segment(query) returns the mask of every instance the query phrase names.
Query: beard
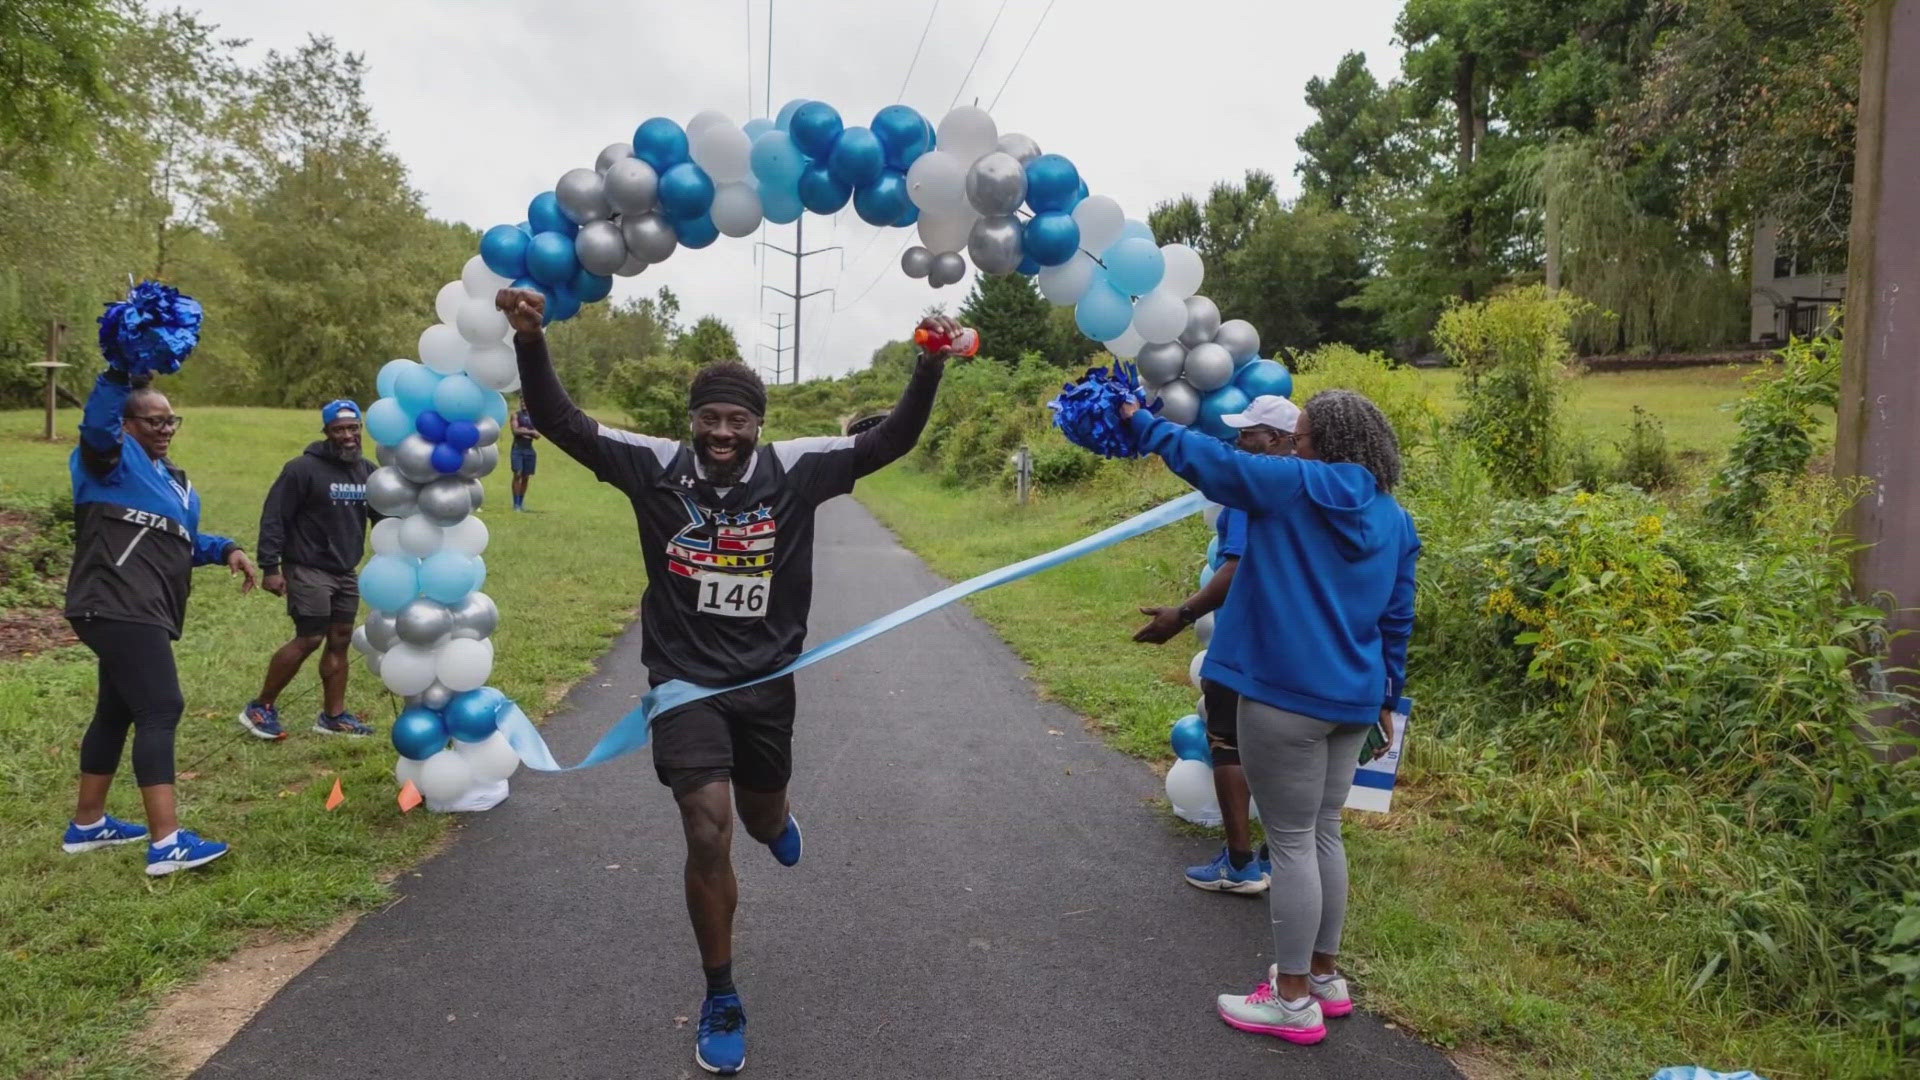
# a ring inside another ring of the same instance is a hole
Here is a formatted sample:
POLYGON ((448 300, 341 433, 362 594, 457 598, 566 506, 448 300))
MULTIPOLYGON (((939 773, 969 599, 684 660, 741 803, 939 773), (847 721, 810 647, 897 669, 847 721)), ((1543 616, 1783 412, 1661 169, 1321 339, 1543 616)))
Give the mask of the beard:
POLYGON ((750 439, 735 439, 732 445, 732 458, 724 461, 716 461, 712 455, 707 440, 703 438, 695 441, 696 454, 708 481, 717 487, 731 487, 742 478, 758 441, 750 439))
POLYGON ((334 449, 338 458, 345 462, 351 463, 360 460, 362 456, 362 450, 359 445, 343 446, 335 443, 334 449))

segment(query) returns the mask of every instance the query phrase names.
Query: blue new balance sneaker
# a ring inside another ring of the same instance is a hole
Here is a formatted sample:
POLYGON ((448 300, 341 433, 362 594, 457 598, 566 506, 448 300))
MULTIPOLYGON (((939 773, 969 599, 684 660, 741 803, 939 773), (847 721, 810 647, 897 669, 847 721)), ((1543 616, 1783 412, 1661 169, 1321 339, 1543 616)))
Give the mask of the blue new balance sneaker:
POLYGON ((319 713, 313 731, 322 734, 344 734, 354 737, 364 737, 372 734, 373 729, 351 712, 343 712, 337 715, 327 715, 324 710, 319 713))
POLYGON ((1240 869, 1234 869, 1227 849, 1223 847, 1218 855, 1208 864, 1190 867, 1186 870, 1185 879, 1192 886, 1209 891, 1230 892, 1245 895, 1259 895, 1269 888, 1270 872, 1264 862, 1256 856, 1240 869))
POLYGON ((709 997, 703 1002, 697 1035, 695 1057, 696 1064, 706 1072, 728 1076, 738 1073, 746 1061, 745 1027, 746 1019, 742 1002, 738 994, 709 997))
POLYGON ((287 733, 281 725, 276 707, 255 701, 249 703, 238 717, 240 722, 254 737, 275 741, 286 739, 287 733))
POLYGON ((803 847, 801 829, 796 819, 789 813, 784 831, 768 845, 776 860, 785 866, 792 867, 801 860, 803 847))
POLYGON ((69 854, 77 854, 101 848, 138 842, 148 837, 148 830, 143 826, 121 821, 105 814, 101 822, 90 828, 82 828, 71 821, 67 828, 62 849, 69 854))
POLYGON ((224 843, 205 840, 187 829, 179 829, 171 842, 164 845, 149 845, 146 873, 150 876, 165 876, 180 870, 200 867, 219 858, 228 852, 229 846, 224 843))

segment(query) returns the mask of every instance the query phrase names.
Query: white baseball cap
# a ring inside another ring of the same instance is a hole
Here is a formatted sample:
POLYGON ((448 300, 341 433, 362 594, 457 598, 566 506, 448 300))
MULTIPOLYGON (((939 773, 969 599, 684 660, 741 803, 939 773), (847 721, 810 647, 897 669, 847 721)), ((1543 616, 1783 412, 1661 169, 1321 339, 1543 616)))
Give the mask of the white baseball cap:
POLYGON ((1263 395, 1253 399, 1243 413, 1222 415, 1220 420, 1230 427, 1241 429, 1257 426, 1267 426, 1288 434, 1293 434, 1301 409, 1287 398, 1276 395, 1263 395))

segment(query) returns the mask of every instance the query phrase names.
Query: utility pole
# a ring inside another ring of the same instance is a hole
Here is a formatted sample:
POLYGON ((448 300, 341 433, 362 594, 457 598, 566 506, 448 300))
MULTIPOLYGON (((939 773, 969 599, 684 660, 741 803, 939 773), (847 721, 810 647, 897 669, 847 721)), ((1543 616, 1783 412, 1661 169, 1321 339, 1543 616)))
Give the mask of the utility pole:
POLYGON ((65 322, 50 319, 45 361, 31 363, 27 366, 44 369, 46 382, 44 438, 50 442, 55 440, 55 416, 57 404, 57 372, 71 365, 58 361, 58 354, 67 327, 65 322))
MULTIPOLYGON (((1920 318, 1912 299, 1920 294, 1920 207, 1912 199, 1912 178, 1920 174, 1920 63, 1920 0, 1883 0, 1863 6, 1862 52, 1841 390, 1837 415, 1835 474, 1863 476, 1871 485, 1852 511, 1849 531, 1863 546, 1854 559, 1854 587, 1862 598, 1888 598, 1890 639, 1883 674, 1893 691, 1917 689, 1912 671, 1920 664, 1920 617, 1920 543, 1920 429, 1913 424, 1920 408, 1920 318)), ((1890 719, 1911 729, 1920 719, 1907 708, 1890 719)))
POLYGON ((814 290, 810 292, 802 292, 802 270, 804 257, 831 251, 842 251, 844 269, 844 249, 838 245, 810 250, 805 250, 802 238, 804 215, 795 221, 796 232, 795 249, 791 250, 762 241, 759 245, 787 255, 794 259, 795 283, 792 292, 765 285, 763 289, 773 291, 793 300, 792 381, 796 384, 799 380, 800 357, 801 305, 804 300, 815 295, 834 292, 831 288, 814 290))
MULTIPOLYGON (((781 382, 781 374, 783 367, 781 359, 784 353, 790 350, 792 346, 784 344, 784 331, 787 327, 785 320, 785 313, 776 313, 776 321, 772 323, 763 323, 763 325, 776 330, 776 344, 771 349, 775 353, 774 382, 781 382)), ((767 349, 767 345, 761 343, 758 348, 767 349)))

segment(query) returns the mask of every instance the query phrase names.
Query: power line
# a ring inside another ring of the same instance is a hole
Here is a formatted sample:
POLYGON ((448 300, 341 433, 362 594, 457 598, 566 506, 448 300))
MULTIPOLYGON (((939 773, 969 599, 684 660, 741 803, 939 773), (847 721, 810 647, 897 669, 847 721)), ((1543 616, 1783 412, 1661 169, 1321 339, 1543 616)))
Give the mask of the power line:
POLYGON ((980 45, 949 106, 950 110, 956 105, 988 43, 1007 6, 1008 0, 1003 0, 980 45))
POLYGON ((1041 16, 1009 71, 1001 86, 997 91, 989 106, 989 111, 996 107, 999 100, 1020 65, 1054 5, 1055 0, 1049 0, 1041 16))
POLYGON ((752 0, 743 0, 744 12, 744 23, 747 37, 745 58, 746 70, 746 98, 748 103, 746 109, 746 120, 752 118, 752 50, 753 37, 751 12, 752 0))
POLYGON ((911 60, 900 89, 896 96, 896 102, 903 101, 904 93, 918 60, 936 14, 940 5, 941 0, 934 0, 921 37, 911 60))
MULTIPOLYGON (((900 245, 894 254, 893 258, 857 297, 845 306, 850 308, 858 305, 885 278, 893 271, 900 256, 917 237, 909 235, 900 245)), ((835 310, 840 309, 837 303, 835 310)))

